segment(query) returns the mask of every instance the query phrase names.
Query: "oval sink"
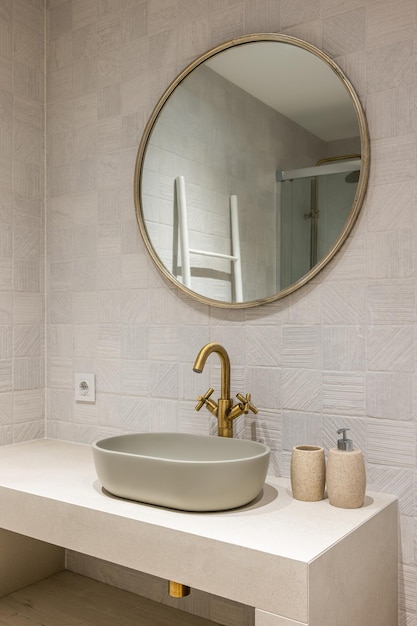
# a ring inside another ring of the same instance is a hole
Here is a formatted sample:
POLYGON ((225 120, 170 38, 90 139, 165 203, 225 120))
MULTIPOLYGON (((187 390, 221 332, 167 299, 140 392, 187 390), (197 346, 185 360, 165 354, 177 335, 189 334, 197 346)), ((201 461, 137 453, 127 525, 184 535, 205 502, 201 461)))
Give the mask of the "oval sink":
POLYGON ((189 511, 214 511, 232 509, 248 503, 258 496, 261 491, 267 474, 270 452, 269 448, 261 443, 245 440, 177 433, 139 433, 106 438, 93 444, 93 454, 97 475, 104 489, 118 497, 166 507, 189 511))

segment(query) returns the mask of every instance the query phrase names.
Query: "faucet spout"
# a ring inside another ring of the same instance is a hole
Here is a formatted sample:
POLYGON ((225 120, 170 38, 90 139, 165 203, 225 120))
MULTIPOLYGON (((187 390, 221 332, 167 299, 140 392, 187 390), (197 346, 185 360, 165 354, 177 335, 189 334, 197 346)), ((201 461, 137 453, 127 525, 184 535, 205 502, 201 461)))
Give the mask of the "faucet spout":
POLYGON ((247 394, 246 398, 239 394, 237 396, 240 402, 233 407, 233 401, 230 397, 230 362, 229 357, 224 347, 217 343, 212 342, 207 344, 201 348, 195 360, 193 370, 198 373, 203 371, 206 361, 209 355, 214 352, 218 354, 221 364, 221 396, 217 403, 209 398, 213 391, 212 387, 202 396, 198 396, 198 403, 195 408, 198 412, 205 405, 208 410, 217 417, 218 425, 218 435, 225 437, 233 437, 233 420, 250 410, 257 414, 257 409, 250 403, 250 394, 247 394))
POLYGON ((218 354, 221 364, 221 400, 229 400, 230 396, 230 362, 229 357, 224 347, 217 343, 213 342, 207 344, 201 348, 195 360, 193 368, 195 372, 200 373, 203 371, 206 361, 209 355, 214 352, 218 354))

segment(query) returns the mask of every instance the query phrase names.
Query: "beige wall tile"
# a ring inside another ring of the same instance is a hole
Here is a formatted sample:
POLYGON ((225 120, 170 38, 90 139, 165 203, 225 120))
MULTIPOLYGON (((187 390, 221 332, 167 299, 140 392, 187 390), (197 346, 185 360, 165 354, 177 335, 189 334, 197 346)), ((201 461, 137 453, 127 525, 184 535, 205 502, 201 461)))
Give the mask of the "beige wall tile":
POLYGON ((332 414, 344 416, 355 416, 360 417, 365 414, 365 394, 366 390, 365 383, 365 374, 359 371, 353 372, 327 371, 323 373, 323 412, 327 414, 332 414))
POLYGON ((388 280, 383 281, 371 281, 368 287, 367 302, 368 316, 367 320, 370 325, 377 324, 412 324, 414 320, 414 294, 413 281, 409 280, 400 280, 396 281, 388 280))
POLYGON ((412 76, 413 74, 412 57, 413 43, 411 38, 404 41, 383 45, 374 48, 370 48, 367 55, 367 85, 369 93, 371 93, 404 86, 413 82, 412 76))
POLYGON ((414 456, 415 424, 411 422, 370 419, 368 425, 368 461, 372 463, 403 468, 410 468, 414 466, 414 456))
POLYGON ((322 372, 317 370, 295 369, 284 369, 282 377, 282 402, 283 408, 304 411, 321 413, 323 403, 321 391, 322 381, 322 372))
MULTIPOLYGON (((413 375, 407 372, 401 371, 395 371, 391 372, 368 372, 366 379, 366 392, 367 396, 366 403, 366 414, 373 417, 408 421, 413 419, 415 408, 415 388, 413 375)), ((374 367, 376 370, 376 363, 374 367)), ((394 369, 395 365, 391 367, 394 369)))
POLYGON ((97 12, 97 2, 94 0, 72 0, 71 4, 72 6, 72 17, 74 30, 81 28, 89 24, 96 24, 98 15, 97 12))
POLYGON ((408 228, 413 223, 414 219, 413 215, 414 209, 414 191, 415 189, 414 181, 394 182, 391 184, 382 184, 370 187, 368 192, 369 206, 367 213, 368 232, 381 231, 387 231, 391 232, 401 229, 408 228))
POLYGON ((393 5, 389 2, 375 3, 367 8, 367 46, 372 47, 393 43, 413 37, 415 31, 416 21, 416 4, 411 0, 398 0, 395 4, 395 11, 393 11, 393 5))
POLYGON ((330 17, 323 21, 323 47, 325 51, 333 57, 348 53, 356 52, 365 46, 365 9, 359 7, 359 9, 330 17))

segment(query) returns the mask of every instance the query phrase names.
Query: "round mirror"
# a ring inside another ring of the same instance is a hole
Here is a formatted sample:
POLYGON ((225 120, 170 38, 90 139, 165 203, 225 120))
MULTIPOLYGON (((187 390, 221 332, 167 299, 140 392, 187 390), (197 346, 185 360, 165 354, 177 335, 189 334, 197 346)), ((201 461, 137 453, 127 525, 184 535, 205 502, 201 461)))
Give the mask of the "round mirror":
POLYGON ((186 68, 168 88, 156 106, 147 125, 138 151, 134 188, 137 218, 141 234, 155 263, 167 278, 188 294, 209 305, 238 308, 253 306, 278 299, 294 291, 315 276, 335 254, 349 234, 362 205, 369 173, 369 137, 364 113, 352 85, 332 59, 310 44, 289 36, 273 34, 257 34, 234 40, 209 51, 186 68))

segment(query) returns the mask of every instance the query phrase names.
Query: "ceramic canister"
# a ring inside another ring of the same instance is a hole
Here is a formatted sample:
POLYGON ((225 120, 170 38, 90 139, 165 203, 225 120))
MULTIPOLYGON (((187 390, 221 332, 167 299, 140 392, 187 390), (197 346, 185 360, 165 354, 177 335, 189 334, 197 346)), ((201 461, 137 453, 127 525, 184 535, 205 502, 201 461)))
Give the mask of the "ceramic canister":
POLYGON ((324 496, 325 482, 325 462, 324 449, 319 446, 311 445, 300 445, 294 447, 292 451, 291 462, 291 485, 294 499, 311 502, 322 500, 324 496))

